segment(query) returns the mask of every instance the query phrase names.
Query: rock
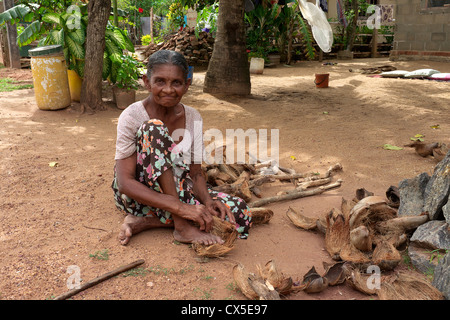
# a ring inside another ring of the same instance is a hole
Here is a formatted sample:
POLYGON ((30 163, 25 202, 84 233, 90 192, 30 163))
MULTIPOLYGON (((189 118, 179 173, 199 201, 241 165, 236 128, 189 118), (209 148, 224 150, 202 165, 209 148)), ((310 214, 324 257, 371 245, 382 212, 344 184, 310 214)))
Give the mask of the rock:
POLYGON ((432 254, 432 250, 427 248, 423 248, 413 243, 408 246, 408 254, 411 262, 414 266, 416 268, 422 273, 427 274, 433 273, 433 271, 437 265, 437 259, 431 259, 432 254))
POLYGON ((426 248, 433 250, 436 249, 440 249, 445 250, 450 248, 450 235, 449 224, 442 220, 433 220, 419 226, 411 237, 410 241, 415 244, 421 247, 426 248))
POLYGON ((439 162, 436 166, 433 174, 429 180, 427 185, 425 189, 423 210, 428 212, 430 220, 437 220, 442 218, 442 209, 448 201, 449 196, 450 192, 450 150, 443 160, 439 162))
POLYGON ((447 201, 447 203, 442 209, 444 217, 447 223, 450 224, 450 201, 447 201))
POLYGON ((450 300, 450 254, 448 251, 444 257, 439 260, 439 262, 434 271, 434 277, 432 283, 433 286, 443 293, 443 294, 447 300, 450 300))
POLYGON ((449 224, 444 221, 432 220, 418 227, 410 239, 410 243, 408 249, 408 253, 412 264, 423 273, 429 274, 433 272, 437 266, 440 256, 446 252, 450 247, 450 235, 449 224))
POLYGON ((399 184, 400 204, 399 203, 398 216, 407 215, 420 215, 423 211, 424 198, 425 190, 430 179, 430 176, 424 172, 414 178, 402 180, 399 184))

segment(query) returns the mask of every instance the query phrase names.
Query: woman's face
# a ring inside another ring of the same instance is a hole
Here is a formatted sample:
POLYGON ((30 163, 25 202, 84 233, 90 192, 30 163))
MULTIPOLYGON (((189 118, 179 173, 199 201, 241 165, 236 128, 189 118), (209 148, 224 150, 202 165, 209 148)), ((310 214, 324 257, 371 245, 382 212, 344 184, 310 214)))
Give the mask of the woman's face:
POLYGON ((183 95, 187 92, 189 85, 186 81, 182 71, 180 67, 170 64, 156 66, 152 71, 150 79, 145 74, 143 77, 144 82, 150 93, 152 93, 154 102, 165 107, 175 107, 180 102, 183 95))

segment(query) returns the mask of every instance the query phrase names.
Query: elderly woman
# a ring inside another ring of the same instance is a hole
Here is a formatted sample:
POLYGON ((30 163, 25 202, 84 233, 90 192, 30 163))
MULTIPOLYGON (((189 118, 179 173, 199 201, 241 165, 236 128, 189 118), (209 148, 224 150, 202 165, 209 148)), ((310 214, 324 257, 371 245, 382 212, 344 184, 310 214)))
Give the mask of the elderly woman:
POLYGON ((155 52, 149 59, 147 74, 143 76, 144 83, 149 92, 148 97, 131 105, 124 110, 118 119, 114 177, 112 185, 116 206, 127 214, 118 236, 121 244, 126 245, 132 236, 144 230, 165 227, 174 228, 173 235, 175 240, 185 243, 197 243, 208 245, 224 242, 221 238, 212 234, 213 216, 228 220, 235 225, 240 238, 246 238, 251 224, 251 215, 247 204, 240 198, 208 189, 200 166, 204 151, 202 129, 202 117, 195 109, 181 103, 181 99, 188 89, 191 81, 188 77, 188 65, 183 55, 174 51, 163 50, 155 52))

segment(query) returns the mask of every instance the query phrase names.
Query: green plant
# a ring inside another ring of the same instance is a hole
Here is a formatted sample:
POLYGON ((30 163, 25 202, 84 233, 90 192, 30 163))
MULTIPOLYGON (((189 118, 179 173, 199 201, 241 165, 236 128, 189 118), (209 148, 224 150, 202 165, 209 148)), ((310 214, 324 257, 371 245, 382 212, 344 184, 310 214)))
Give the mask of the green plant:
POLYGON ((1 78, 0 81, 0 92, 7 92, 22 89, 26 89, 33 88, 33 85, 31 84, 21 84, 13 79, 9 78, 1 78))
POLYGON ((151 36, 149 35, 145 35, 141 37, 141 44, 145 46, 149 45, 151 42, 151 36))
MULTIPOLYGON (((43 7, 35 11, 32 10, 33 6, 28 6, 20 4, 0 14, 0 26, 9 21, 10 23, 15 24, 22 22, 33 22, 21 32, 17 39, 17 44, 22 47, 40 38, 39 46, 59 44, 62 45, 68 69, 76 71, 79 76, 83 78, 84 72, 85 44, 88 19, 87 5, 82 4, 78 6, 73 5, 66 7, 45 8, 43 7)), ((105 50, 102 76, 105 80, 109 77, 114 76, 121 61, 120 59, 124 49, 134 53, 134 46, 127 34, 127 32, 109 23, 108 24, 105 35, 105 50), (117 63, 116 67, 113 63, 117 63)))
POLYGON ((214 4, 206 6, 202 9, 198 11, 197 19, 196 22, 197 24, 195 28, 195 32, 198 37, 200 31, 206 28, 208 29, 210 33, 214 36, 217 30, 217 24, 216 26, 218 16, 219 8, 219 3, 217 0, 214 4))
POLYGON ((103 249, 105 250, 101 250, 97 251, 93 254, 89 254, 89 257, 95 258, 99 260, 109 260, 109 256, 108 249, 103 249))
POLYGON ((138 79, 140 74, 139 69, 141 67, 141 63, 131 56, 129 55, 121 55, 121 62, 119 67, 118 65, 117 73, 115 78, 113 82, 117 87, 129 90, 137 90, 139 87, 138 79))

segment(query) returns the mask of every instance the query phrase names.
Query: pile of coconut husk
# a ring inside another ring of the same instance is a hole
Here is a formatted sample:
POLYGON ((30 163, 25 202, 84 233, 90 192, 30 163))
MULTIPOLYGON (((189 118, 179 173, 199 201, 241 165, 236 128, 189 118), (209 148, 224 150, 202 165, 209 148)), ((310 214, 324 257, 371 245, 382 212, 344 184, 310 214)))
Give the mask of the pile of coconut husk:
POLYGON ((397 217, 398 199, 398 190, 391 186, 386 194, 386 198, 374 195, 363 188, 357 190, 355 198, 350 201, 342 199, 341 208, 334 208, 327 212, 321 217, 317 219, 303 216, 290 207, 286 215, 296 226, 308 230, 317 229, 325 235, 325 248, 334 260, 351 262, 362 266, 367 265, 377 265, 383 270, 393 270, 401 260, 400 250, 404 249, 409 233, 428 220, 428 215, 397 217))
MULTIPOLYGON (((293 200, 302 197, 317 195, 340 186, 342 180, 332 181, 332 174, 343 169, 339 163, 332 166, 323 174, 311 173, 298 173, 293 170, 278 166, 274 161, 256 161, 256 163, 246 164, 227 163, 225 154, 226 146, 220 146, 222 160, 217 163, 202 165, 203 173, 209 188, 216 191, 239 197, 246 201, 250 209, 252 217, 252 226, 268 223, 274 214, 272 210, 263 206, 273 202, 293 200), (276 183, 291 183, 293 188, 280 194, 263 197, 259 187, 266 183, 276 183), (260 198, 252 202, 253 197, 260 198)), ((220 257, 231 251, 237 236, 229 222, 215 219, 213 234, 219 235, 225 242, 224 244, 216 244, 209 246, 197 244, 193 246, 198 256, 211 257, 220 257)))
POLYGON ((290 294, 302 291, 309 294, 320 293, 330 286, 346 284, 355 289, 369 295, 377 295, 380 300, 442 300, 444 295, 434 287, 425 278, 415 276, 405 271, 394 272, 383 276, 365 272, 361 272, 358 266, 350 262, 342 261, 332 264, 322 263, 325 271, 322 276, 317 272, 314 266, 299 280, 294 281, 291 276, 286 275, 279 269, 274 261, 270 260, 264 266, 256 265, 257 272, 253 273, 248 271, 242 264, 235 265, 233 269, 233 277, 238 289, 250 300, 278 300, 290 294))

